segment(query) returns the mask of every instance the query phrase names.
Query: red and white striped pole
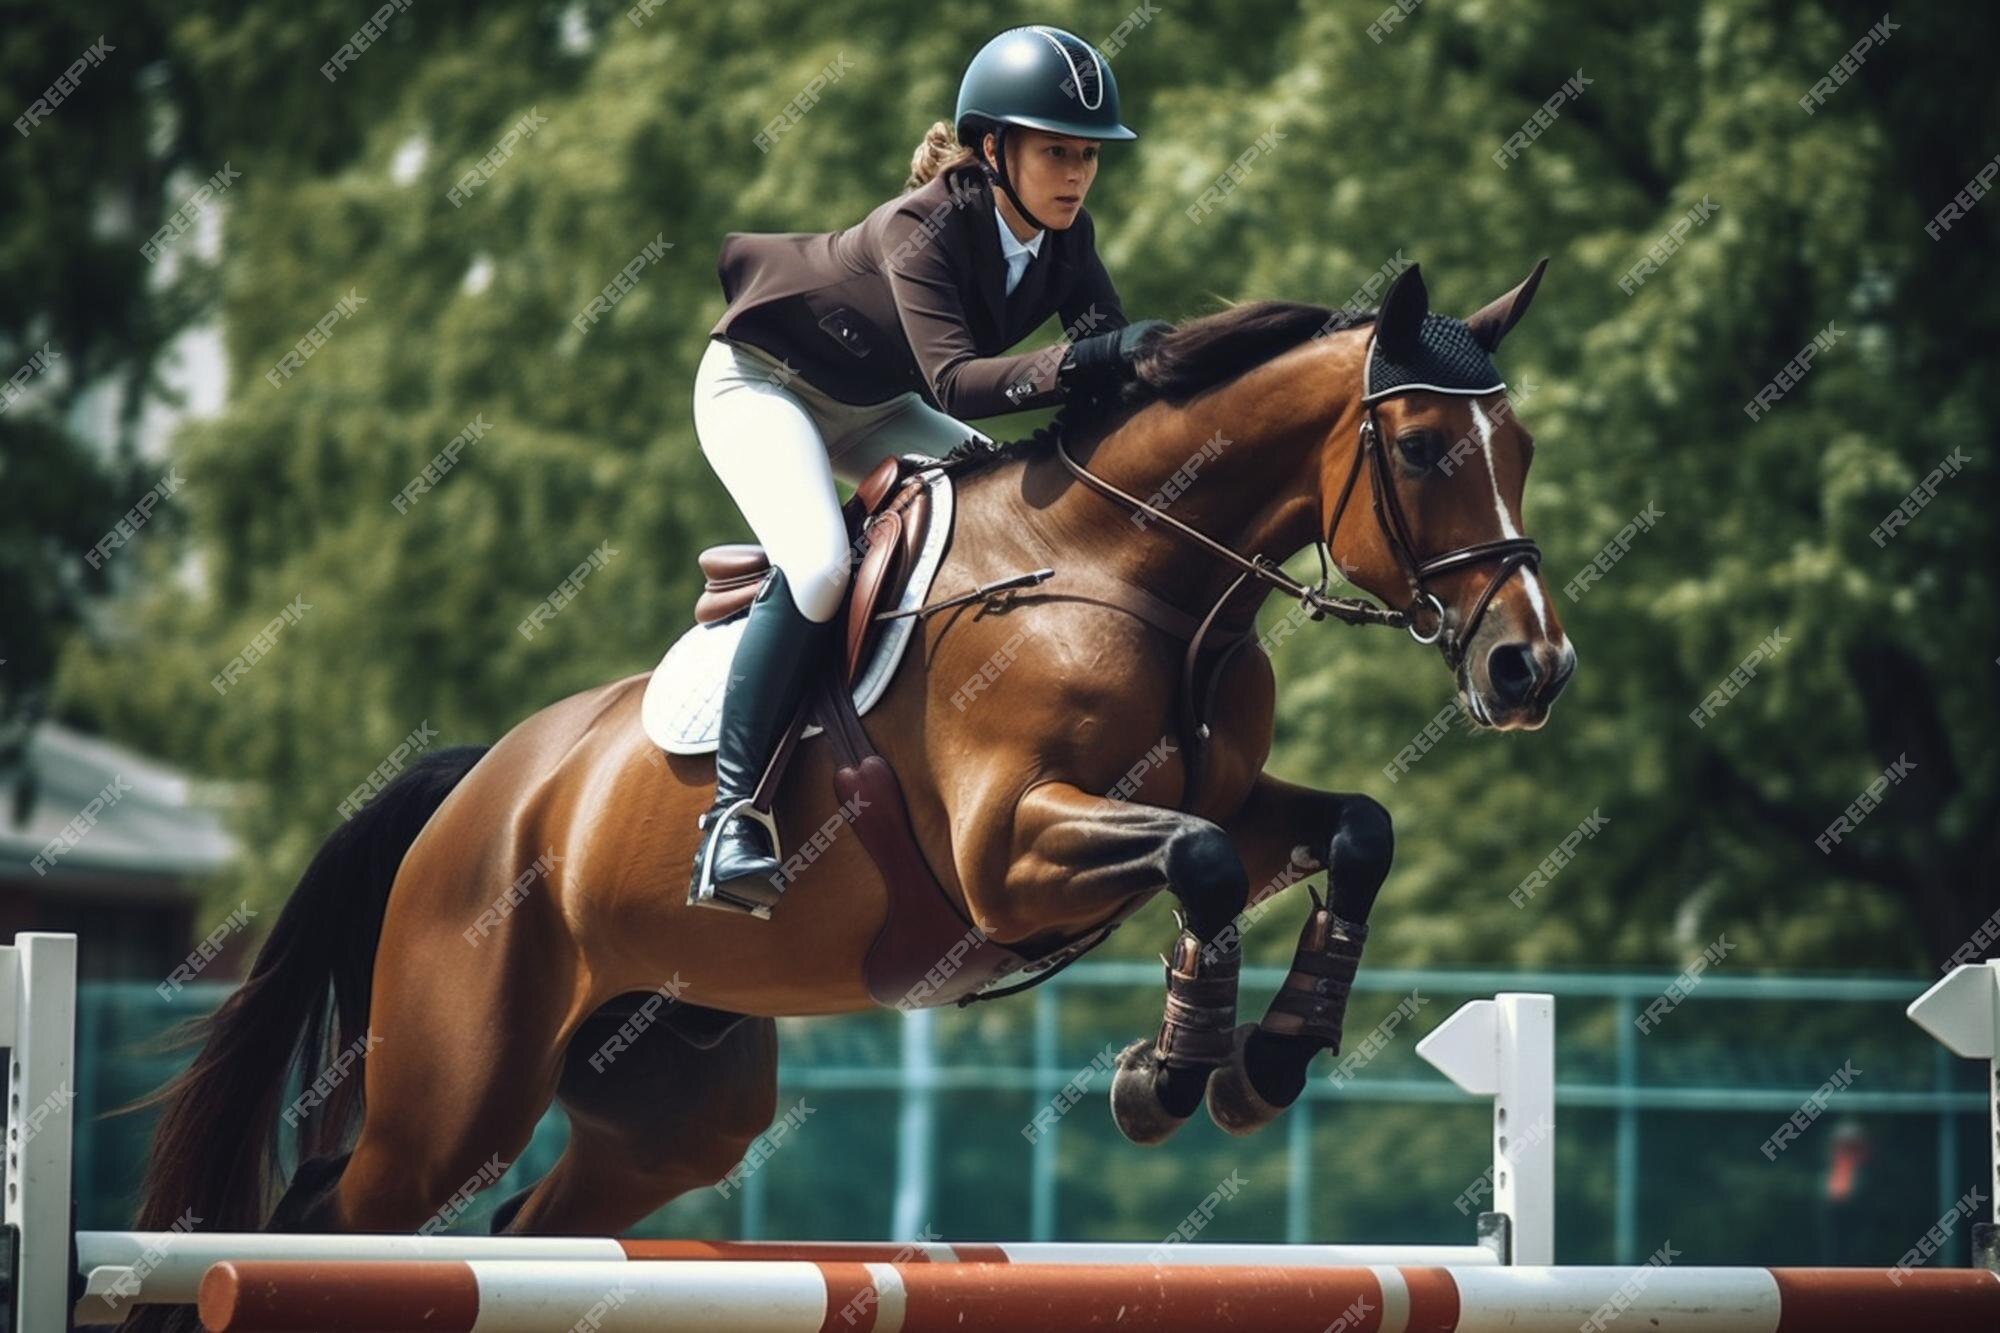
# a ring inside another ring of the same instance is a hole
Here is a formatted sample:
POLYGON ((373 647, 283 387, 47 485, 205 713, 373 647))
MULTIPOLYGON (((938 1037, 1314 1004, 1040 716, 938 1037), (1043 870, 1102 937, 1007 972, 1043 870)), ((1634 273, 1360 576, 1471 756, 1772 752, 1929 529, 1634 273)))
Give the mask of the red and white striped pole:
POLYGON ((1438 1333, 1505 1328, 1511 1333, 1577 1333, 1581 1330, 1666 1328, 1685 1333, 1878 1333, 1916 1327, 1931 1333, 1989 1333, 2000 1328, 2000 1276, 1983 1270, 1543 1267, 1454 1270, 1430 1267, 1325 1268, 700 1261, 648 1264, 481 1261, 326 1264, 245 1261, 220 1263, 202 1281, 199 1304, 203 1324, 214 1333, 543 1333, 568 1328, 613 1333, 1014 1333, 1026 1329, 1115 1330, 1119 1333, 1327 1333, 1438 1333))
POLYGON ((632 1240, 581 1237, 330 1235, 289 1233, 117 1232, 80 1232, 77 1258, 87 1287, 74 1321, 82 1326, 118 1323, 137 1305, 194 1304, 203 1275, 221 1261, 290 1261, 312 1265, 389 1261, 532 1260, 568 1263, 674 1262, 711 1260, 945 1264, 976 1263, 1096 1264, 1291 1267, 1362 1267, 1376 1265, 1480 1266, 1499 1263, 1497 1251, 1478 1246, 1056 1242, 1003 1243, 632 1240))

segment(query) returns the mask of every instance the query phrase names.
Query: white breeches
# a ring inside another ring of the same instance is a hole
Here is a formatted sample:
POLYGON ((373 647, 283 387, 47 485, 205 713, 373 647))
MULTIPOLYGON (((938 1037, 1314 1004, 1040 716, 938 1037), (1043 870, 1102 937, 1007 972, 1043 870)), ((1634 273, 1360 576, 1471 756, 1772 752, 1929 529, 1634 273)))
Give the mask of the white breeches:
POLYGON ((758 348, 711 338, 697 370, 693 400, 695 427, 702 450, 776 567, 782 570, 800 612, 815 622, 827 622, 837 613, 853 565, 834 477, 857 484, 884 457, 908 452, 940 457, 968 437, 986 438, 982 433, 933 408, 913 391, 878 404, 856 406, 831 398, 758 348))

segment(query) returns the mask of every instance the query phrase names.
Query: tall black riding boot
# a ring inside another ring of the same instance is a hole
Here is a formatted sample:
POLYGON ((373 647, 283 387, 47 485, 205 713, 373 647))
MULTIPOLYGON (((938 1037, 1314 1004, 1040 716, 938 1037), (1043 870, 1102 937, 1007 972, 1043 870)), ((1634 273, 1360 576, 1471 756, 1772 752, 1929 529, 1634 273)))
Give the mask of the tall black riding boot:
POLYGON ((699 820, 703 838, 689 887, 689 903, 768 918, 783 890, 773 822, 748 803, 814 671, 825 669, 823 655, 835 622, 815 623, 798 610, 782 571, 773 569, 750 607, 747 622, 733 656, 721 712, 716 764, 717 786, 714 805, 699 820))

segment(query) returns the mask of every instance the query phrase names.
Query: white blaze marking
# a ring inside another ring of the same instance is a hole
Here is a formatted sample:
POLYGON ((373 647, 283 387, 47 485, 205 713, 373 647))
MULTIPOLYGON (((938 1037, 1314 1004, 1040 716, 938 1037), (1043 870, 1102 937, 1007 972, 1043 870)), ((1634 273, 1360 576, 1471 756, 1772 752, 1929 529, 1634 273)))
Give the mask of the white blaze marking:
MULTIPOLYGON (((1499 489, 1492 440, 1492 423, 1478 399, 1470 399, 1470 405, 1476 430, 1488 465, 1489 477, 1502 535, 1507 538, 1517 538, 1522 535, 1509 512, 1499 489)), ((1521 581, 1545 638, 1550 631, 1543 590, 1537 571, 1525 567, 1521 572, 1521 581)))

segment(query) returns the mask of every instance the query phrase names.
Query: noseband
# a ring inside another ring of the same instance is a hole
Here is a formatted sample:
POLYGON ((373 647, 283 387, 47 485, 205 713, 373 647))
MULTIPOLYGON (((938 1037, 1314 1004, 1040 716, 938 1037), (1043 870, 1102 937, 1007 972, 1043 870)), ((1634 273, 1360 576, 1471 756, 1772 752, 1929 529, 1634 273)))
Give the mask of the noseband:
MULTIPOLYGON (((1430 557, 1417 557, 1408 519, 1392 481, 1386 443, 1376 412, 1379 401, 1418 389, 1474 397, 1475 391, 1432 384, 1403 384, 1375 393, 1368 392, 1364 371, 1364 411, 1353 459, 1324 538, 1316 543, 1323 571, 1316 587, 1291 578, 1268 556, 1246 557, 1146 501, 1095 475, 1069 455, 1059 434, 1054 442, 1057 456, 1072 474, 1093 488, 1204 547, 1241 571, 1201 622, 1204 633, 1247 578, 1254 577, 1298 599, 1313 620, 1331 616, 1346 623, 1403 626, 1420 645, 1437 644, 1449 668, 1456 674, 1494 596, 1518 568, 1539 568, 1540 548, 1525 535, 1469 544, 1430 557), (1370 474, 1372 506, 1384 540, 1410 591, 1409 603, 1402 610, 1380 606, 1364 599, 1328 595, 1328 555, 1364 465, 1370 474), (1452 629, 1444 603, 1426 585, 1434 577, 1491 560, 1500 563, 1459 628, 1452 629), (1426 611, 1435 620, 1428 634, 1419 629, 1418 616, 1426 611)), ((1496 383, 1475 393, 1500 391, 1505 384, 1496 383)), ((1365 366, 1374 362, 1373 336, 1365 366)))

